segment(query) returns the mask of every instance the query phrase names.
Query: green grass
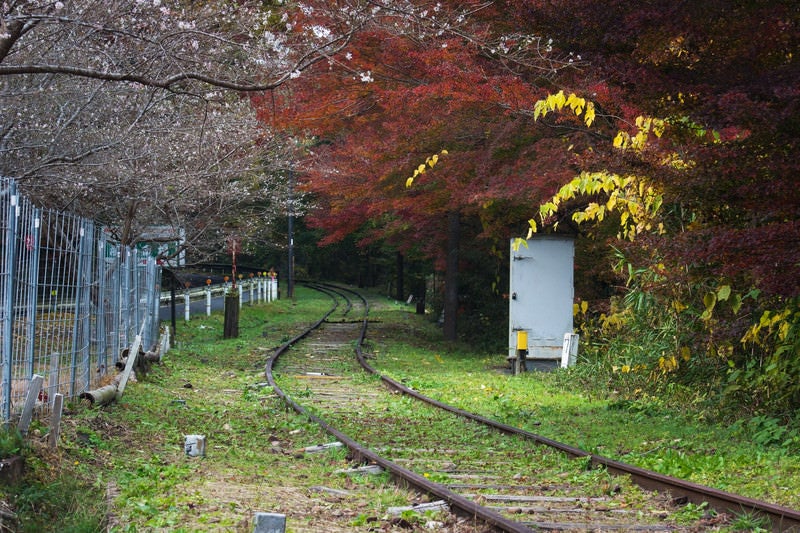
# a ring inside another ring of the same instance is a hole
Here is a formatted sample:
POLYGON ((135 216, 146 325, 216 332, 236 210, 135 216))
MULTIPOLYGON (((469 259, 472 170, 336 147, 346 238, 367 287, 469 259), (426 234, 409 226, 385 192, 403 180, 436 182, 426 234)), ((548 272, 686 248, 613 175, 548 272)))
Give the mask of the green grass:
MULTIPOLYGON (((219 314, 179 323, 174 346, 142 381, 130 383, 121 401, 98 409, 76 404, 68 405, 58 451, 46 448, 46 426, 39 424, 35 430, 25 479, 17 485, 2 487, 2 495, 18 515, 18 531, 105 531, 110 522, 114 531, 190 531, 207 530, 252 531, 252 517, 256 511, 285 512, 288 524, 303 524, 323 531, 331 524, 345 531, 360 517, 372 527, 381 522, 385 506, 408 505, 409 493, 394 486, 386 476, 363 476, 357 479, 337 472, 350 466, 345 452, 334 449, 320 454, 298 454, 295 450, 333 440, 312 422, 288 409, 265 383, 265 362, 275 349, 315 321, 331 306, 330 298, 298 286, 295 301, 285 300, 242 310, 237 339, 222 340, 223 317, 219 314), (338 507, 310 489, 317 486, 354 492, 344 505, 353 507, 345 512, 335 512, 338 507), (186 457, 183 447, 186 434, 206 434, 207 443, 206 457, 186 457)), ((11 453, 20 446, 10 434, 7 447, 11 453)))
POLYGON ((505 354, 476 353, 467 346, 456 344, 447 346, 438 341, 436 327, 400 308, 388 306, 376 313, 389 330, 397 330, 403 340, 374 346, 376 358, 369 363, 380 371, 432 397, 588 451, 706 485, 800 509, 800 447, 794 433, 770 419, 740 420, 734 423, 712 420, 704 409, 703 399, 694 397, 691 392, 677 388, 655 397, 639 390, 632 396, 624 396, 606 386, 590 381, 591 368, 559 370, 551 373, 530 372, 512 376, 506 371, 505 354))
MULTIPOLYGON (((304 418, 287 409, 265 383, 264 365, 270 353, 330 307, 329 298, 297 286, 295 302, 285 300, 242 310, 239 339, 222 340, 222 315, 179 322, 174 347, 143 381, 130 384, 121 402, 97 409, 71 403, 64 419, 59 450, 46 449, 46 425, 33 424, 31 446, 22 448, 28 466, 24 480, 15 486, 0 487, 2 495, 18 515, 17 531, 104 531, 110 519, 116 531, 192 531, 200 529, 253 530, 248 520, 256 510, 287 513, 289 523, 322 530, 331 523, 343 530, 378 527, 386 505, 407 505, 409 496, 382 476, 351 476, 335 473, 350 466, 341 449, 319 454, 296 455, 296 449, 333 440, 304 418), (185 434, 206 434, 207 456, 191 459, 182 452, 185 434), (317 486, 350 491, 355 495, 335 503, 310 489, 317 486)), ((742 420, 732 424, 718 424, 702 410, 702 401, 683 389, 656 396, 619 394, 589 380, 590 369, 508 375, 504 354, 480 353, 465 345, 441 343, 439 330, 411 307, 376 296, 368 336, 369 364, 427 394, 458 406, 597 453, 749 496, 800 509, 800 462, 795 434, 769 419, 742 420)), ((0 448, 21 449, 12 435, 0 440, 0 448)), ((742 514, 736 521, 757 527, 756 518, 742 514)), ((692 513, 705 511, 687 508, 687 521, 692 513)), ((409 418, 417 411, 409 406, 409 418)))

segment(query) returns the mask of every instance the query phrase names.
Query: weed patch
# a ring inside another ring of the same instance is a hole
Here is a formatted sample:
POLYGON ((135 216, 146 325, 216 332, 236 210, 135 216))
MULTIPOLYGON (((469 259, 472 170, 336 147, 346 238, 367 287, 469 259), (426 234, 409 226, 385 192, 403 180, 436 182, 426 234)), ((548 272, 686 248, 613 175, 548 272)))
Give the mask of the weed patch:
MULTIPOLYGON (((58 450, 46 448, 47 426, 34 423, 29 445, 21 444, 14 434, 0 435, 0 453, 23 452, 28 466, 23 482, 2 488, 2 497, 17 516, 18 531, 187 531, 210 530, 251 531, 254 511, 286 513, 289 528, 334 533, 368 527, 397 532, 405 526, 385 520, 386 506, 407 505, 413 496, 391 484, 387 476, 341 474, 351 466, 342 449, 319 454, 297 453, 302 448, 331 440, 315 425, 287 408, 265 383, 264 365, 273 350, 320 316, 330 306, 330 299, 298 286, 296 300, 243 308, 238 339, 223 340, 221 315, 179 323, 175 346, 143 381, 130 384, 122 401, 104 407, 68 406, 58 450), (183 446, 186 434, 206 434, 206 457, 186 457, 183 446)), ((435 398, 591 451, 730 491, 792 507, 800 507, 800 461, 797 457, 798 430, 769 418, 751 418, 720 426, 704 415, 702 402, 683 387, 666 388, 661 395, 603 385, 592 380, 590 368, 512 376, 506 371, 505 355, 478 352, 468 345, 441 343, 438 329, 403 304, 377 302, 369 328, 371 364, 379 370, 435 398)), ((565 467, 558 454, 530 455, 531 468, 553 473, 547 480, 554 488, 569 481, 592 483, 600 495, 616 489, 621 482, 576 460, 565 467)), ((398 395, 391 400, 404 413, 410 447, 416 435, 435 426, 437 420, 398 395)), ((488 450, 515 454, 513 443, 492 440, 489 434, 477 436, 488 450)), ((401 516, 412 528, 437 517, 401 516)), ((756 518, 743 515, 736 519, 757 528, 756 518)), ((707 510, 686 508, 687 516, 707 510)))

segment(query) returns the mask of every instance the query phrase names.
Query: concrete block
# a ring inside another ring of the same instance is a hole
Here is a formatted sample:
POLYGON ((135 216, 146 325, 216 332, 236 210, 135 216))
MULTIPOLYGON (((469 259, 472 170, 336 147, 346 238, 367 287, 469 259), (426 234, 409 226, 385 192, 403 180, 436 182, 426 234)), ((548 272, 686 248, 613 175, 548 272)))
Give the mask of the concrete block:
POLYGON ((286 519, 285 515, 276 513, 257 512, 255 516, 255 527, 253 533, 285 533, 286 519))

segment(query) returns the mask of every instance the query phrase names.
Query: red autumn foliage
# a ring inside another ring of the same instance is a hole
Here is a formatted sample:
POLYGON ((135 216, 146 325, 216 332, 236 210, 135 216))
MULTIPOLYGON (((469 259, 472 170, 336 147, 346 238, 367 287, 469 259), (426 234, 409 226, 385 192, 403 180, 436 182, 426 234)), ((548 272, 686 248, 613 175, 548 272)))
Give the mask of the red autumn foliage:
POLYGON ((800 134, 799 14, 794 1, 752 2, 729 0, 630 3, 619 0, 509 0, 487 4, 475 2, 441 2, 437 20, 460 21, 456 31, 446 31, 416 10, 415 17, 398 12, 376 17, 355 37, 348 56, 335 56, 261 101, 262 118, 275 126, 319 139, 306 162, 303 185, 317 196, 321 208, 312 215, 312 223, 326 230, 329 243, 360 229, 363 239, 388 238, 403 248, 417 248, 434 257, 441 257, 445 213, 453 208, 481 222, 482 234, 501 240, 524 229, 519 225, 535 213, 535 206, 580 170, 607 170, 645 175, 664 189, 669 236, 658 243, 668 264, 696 268, 697 275, 722 277, 742 288, 755 284, 772 295, 797 295, 800 276, 800 199, 796 180, 800 167, 796 156, 800 134), (534 123, 527 114, 535 100, 562 88, 596 102, 599 117, 588 131, 575 117, 562 113, 534 123), (617 130, 631 130, 631 122, 639 115, 667 118, 670 122, 665 138, 653 143, 641 157, 621 154, 610 146, 617 130), (404 181, 427 157, 446 148, 450 153, 406 190, 404 181), (677 170, 660 164, 666 154, 677 154, 691 166, 677 170), (460 7, 473 9, 463 20, 455 16, 460 7))
MULTIPOLYGON (((643 160, 625 160, 626 170, 648 176, 665 189, 665 212, 672 214, 673 231, 658 245, 674 267, 692 266, 700 276, 719 276, 745 290, 752 284, 774 295, 797 296, 800 276, 800 192, 796 176, 800 175, 800 159, 796 156, 800 137, 800 14, 794 1, 748 2, 733 0, 712 0, 705 2, 646 2, 555 0, 550 1, 514 0, 507 2, 519 24, 536 24, 540 31, 553 34, 562 48, 573 52, 592 65, 570 82, 574 91, 597 100, 602 113, 629 121, 638 114, 666 118, 671 122, 666 139, 656 144, 643 160), (676 172, 657 163, 662 156, 671 153, 679 154, 693 165, 676 172)), ((623 130, 625 122, 615 122, 623 130)))
MULTIPOLYGON (((360 229, 363 242, 379 238, 395 242, 401 250, 414 249, 431 258, 442 260, 446 213, 453 210, 482 221, 483 236, 508 239, 511 223, 519 233, 534 207, 575 172, 565 143, 518 111, 546 93, 530 82, 553 74, 550 66, 540 72, 519 60, 512 67, 488 55, 485 44, 495 40, 483 22, 469 26, 470 39, 431 28, 418 28, 424 38, 417 39, 412 27, 398 31, 391 18, 377 20, 356 37, 348 55, 306 71, 290 85, 259 101, 262 119, 279 128, 316 138, 318 142, 309 150, 302 173, 303 187, 314 195, 321 207, 310 214, 309 223, 326 231, 325 243, 335 242, 360 229), (432 154, 440 154, 441 162, 418 177, 409 189, 405 180, 432 154), (492 209, 498 204, 527 206, 527 210, 492 209)), ((512 51, 519 43, 506 41, 503 46, 512 51)), ((543 69, 545 59, 528 58, 543 69)))

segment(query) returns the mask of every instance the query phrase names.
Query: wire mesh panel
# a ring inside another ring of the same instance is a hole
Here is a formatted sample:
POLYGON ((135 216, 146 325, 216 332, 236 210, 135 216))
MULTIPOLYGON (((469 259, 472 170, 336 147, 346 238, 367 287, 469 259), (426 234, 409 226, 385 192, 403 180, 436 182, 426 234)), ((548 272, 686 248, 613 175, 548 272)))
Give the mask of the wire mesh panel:
POLYGON ((61 393, 69 397, 78 394, 88 385, 88 370, 89 362, 88 337, 85 325, 89 321, 88 298, 88 284, 91 278, 91 268, 87 268, 87 240, 91 238, 89 226, 85 220, 75 216, 54 211, 43 211, 40 254, 42 294, 44 303, 38 324, 40 352, 38 373, 48 374, 47 397, 54 397, 55 393, 61 393))
MULTIPOLYGON (((24 198, 19 198, 17 202, 16 234, 14 238, 14 249, 15 261, 13 285, 13 302, 10 316, 13 322, 13 334, 11 359, 12 401, 17 401, 18 396, 27 394, 27 386, 37 369, 36 360, 36 333, 38 314, 38 265, 41 216, 40 211, 24 198)), ((42 393, 39 400, 46 400, 46 395, 42 393)))
POLYGON ((0 408, 4 419, 7 419, 11 408, 11 401, 14 394, 12 390, 14 331, 13 309, 14 303, 14 286, 16 263, 16 246, 18 214, 17 209, 18 199, 15 184, 9 182, 2 192, 2 205, 0 205, 0 233, 3 239, 2 261, 0 265, 0 333, 0 350, 2 350, 2 366, 0 376, 2 380, 2 388, 0 396, 0 408))
POLYGON ((36 209, 27 199, 18 197, 14 181, 0 179, 0 351, 0 415, 4 421, 10 420, 22 405, 32 376, 37 373, 45 378, 43 389, 38 398, 40 409, 45 412, 57 392, 71 398, 94 386, 137 335, 142 335, 145 347, 153 344, 158 336, 158 304, 161 270, 149 254, 113 242, 107 231, 96 227, 93 221, 63 212, 36 209))
POLYGON ((97 264, 96 295, 95 303, 97 307, 94 337, 96 343, 95 351, 98 355, 98 372, 103 375, 116 364, 119 354, 124 346, 125 338, 121 336, 120 327, 121 318, 120 297, 120 262, 121 254, 120 245, 111 239, 107 230, 103 230, 98 234, 96 260, 97 264))

